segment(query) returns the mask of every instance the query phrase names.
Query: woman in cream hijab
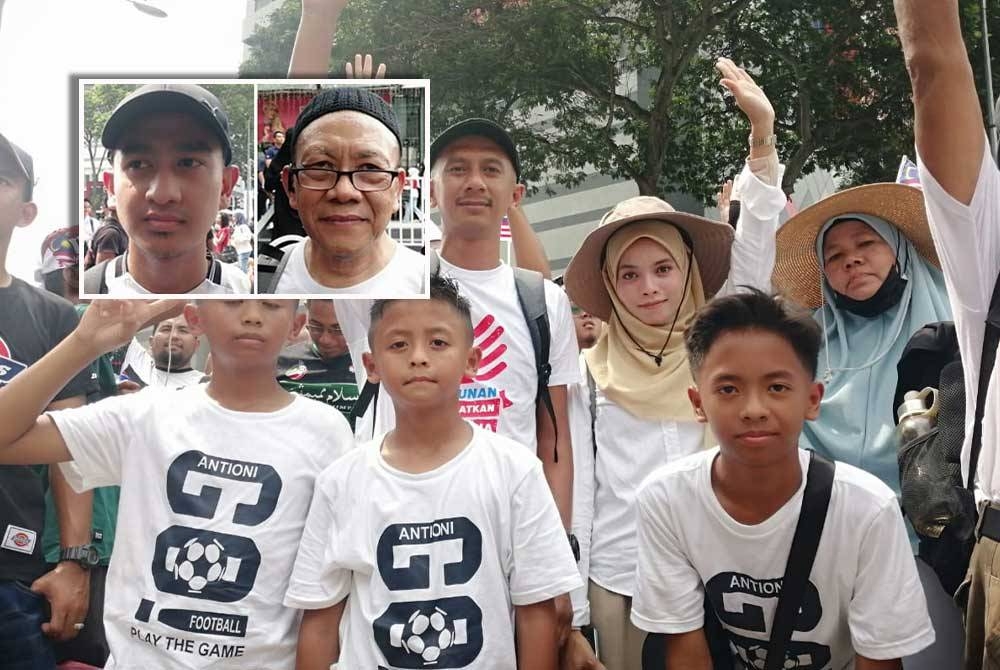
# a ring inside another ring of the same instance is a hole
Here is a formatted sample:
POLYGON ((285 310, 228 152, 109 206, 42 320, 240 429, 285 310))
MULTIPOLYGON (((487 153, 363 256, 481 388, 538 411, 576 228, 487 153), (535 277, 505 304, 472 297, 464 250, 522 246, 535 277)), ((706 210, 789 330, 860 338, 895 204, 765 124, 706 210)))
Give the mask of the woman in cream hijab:
POLYGON ((589 576, 590 618, 600 637, 601 660, 608 670, 630 670, 640 667, 644 635, 629 621, 636 557, 635 493, 645 476, 662 465, 706 447, 710 441, 703 424, 697 422, 686 392, 693 383, 684 348, 684 335, 697 309, 716 293, 747 285, 768 290, 778 218, 787 200, 779 187, 782 173, 773 144, 773 109, 761 90, 746 73, 724 58, 717 66, 726 85, 751 122, 751 154, 736 184, 743 205, 738 229, 699 216, 678 212, 659 198, 641 196, 619 203, 587 238, 567 268, 563 281, 572 302, 608 324, 597 343, 584 354, 595 389, 594 441, 596 456, 589 576))

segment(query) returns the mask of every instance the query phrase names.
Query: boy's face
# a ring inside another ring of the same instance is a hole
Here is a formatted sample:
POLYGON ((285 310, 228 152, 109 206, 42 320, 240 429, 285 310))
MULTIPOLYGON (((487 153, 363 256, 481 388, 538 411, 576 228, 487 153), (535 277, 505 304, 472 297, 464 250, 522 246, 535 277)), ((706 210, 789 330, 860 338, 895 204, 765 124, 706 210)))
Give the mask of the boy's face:
POLYGON ((215 368, 265 369, 272 376, 278 355, 289 339, 297 335, 305 321, 305 314, 297 314, 297 300, 252 299, 248 300, 202 300, 184 307, 184 316, 193 334, 197 336, 203 335, 208 339, 215 368))
POLYGON ((696 385, 689 389, 689 395, 699 421, 708 423, 719 442, 723 455, 748 467, 763 467, 783 459, 796 449, 804 420, 817 419, 824 387, 813 379, 786 339, 772 332, 754 329, 726 332, 715 341, 707 353, 695 379, 696 385))
POLYGON ((179 112, 165 112, 142 117, 122 133, 115 155, 112 175, 107 184, 112 194, 116 196, 118 217, 130 237, 130 241, 146 254, 162 260, 205 250, 205 240, 220 208, 226 204, 238 177, 238 167, 225 166, 222 148, 214 134, 190 115, 179 112))
POLYGON ((369 380, 383 383, 395 406, 430 406, 457 401, 462 378, 475 375, 479 363, 480 350, 473 346, 468 329, 454 308, 444 301, 432 300, 398 300, 387 306, 381 320, 376 323, 370 353, 364 354, 364 361, 369 380))
POLYGON ((432 174, 430 198, 432 206, 440 207, 443 228, 446 233, 458 234, 465 237, 472 233, 493 234, 510 208, 520 202, 524 193, 524 186, 517 183, 515 171, 510 159, 497 143, 485 137, 467 136, 456 140, 446 146, 436 161, 432 174))
POLYGON ((37 208, 33 202, 25 201, 25 191, 27 187, 27 182, 13 158, 0 153, 0 237, 9 237, 14 228, 26 226, 34 220, 37 214, 37 208))

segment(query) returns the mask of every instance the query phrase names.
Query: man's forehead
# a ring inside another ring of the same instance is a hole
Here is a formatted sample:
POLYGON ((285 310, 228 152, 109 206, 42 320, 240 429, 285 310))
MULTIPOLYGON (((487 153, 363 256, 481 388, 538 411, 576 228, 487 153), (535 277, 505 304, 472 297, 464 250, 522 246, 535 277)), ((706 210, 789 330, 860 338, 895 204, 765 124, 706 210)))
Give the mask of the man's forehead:
POLYGON ((335 310, 331 300, 316 299, 310 301, 307 308, 309 317, 312 320, 333 324, 338 323, 335 310))

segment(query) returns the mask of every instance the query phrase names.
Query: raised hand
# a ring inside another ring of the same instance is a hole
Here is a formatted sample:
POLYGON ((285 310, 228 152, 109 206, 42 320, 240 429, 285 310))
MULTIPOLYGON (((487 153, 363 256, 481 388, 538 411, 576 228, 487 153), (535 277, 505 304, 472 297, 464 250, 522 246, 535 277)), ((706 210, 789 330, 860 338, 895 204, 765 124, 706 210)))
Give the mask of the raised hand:
POLYGON ((356 54, 352 65, 352 61, 347 61, 345 68, 346 78, 371 79, 380 79, 385 77, 386 67, 384 63, 380 63, 373 77, 373 58, 371 54, 356 54))
POLYGON ((773 106, 764 92, 746 71, 727 58, 720 58, 715 66, 721 75, 720 84, 732 93, 738 106, 744 113, 754 128, 765 129, 769 126, 773 128, 775 114, 773 106))
POLYGON ((185 304, 185 300, 157 300, 153 301, 133 300, 95 300, 84 313, 73 335, 87 347, 98 354, 107 352, 130 341, 143 325, 159 318, 167 318, 167 312, 176 312, 185 304))
POLYGON ((729 224, 729 218, 731 198, 733 184, 733 180, 726 180, 722 185, 720 189, 716 194, 716 202, 719 212, 719 218, 722 223, 729 224))

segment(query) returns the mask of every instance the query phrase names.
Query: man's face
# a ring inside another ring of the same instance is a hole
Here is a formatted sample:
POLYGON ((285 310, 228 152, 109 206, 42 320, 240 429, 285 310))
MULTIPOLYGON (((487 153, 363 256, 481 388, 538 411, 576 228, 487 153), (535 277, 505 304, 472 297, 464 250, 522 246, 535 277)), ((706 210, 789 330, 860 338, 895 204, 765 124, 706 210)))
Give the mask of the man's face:
POLYGON ((578 345, 581 350, 593 347, 602 332, 602 322, 594 316, 588 313, 575 305, 571 305, 572 313, 578 345))
POLYGON ((165 369, 176 370, 188 368, 191 360, 198 347, 199 341, 198 337, 193 334, 184 316, 179 316, 175 318, 159 322, 150 338, 150 347, 151 353, 158 367, 165 369))
POLYGON ((93 214, 92 204, 88 201, 84 201, 83 206, 84 215, 90 218, 93 214))
POLYGON ((32 202, 28 202, 24 199, 27 182, 20 170, 18 165, 11 156, 0 154, 0 239, 10 237, 14 228, 25 226, 31 223, 37 214, 36 206, 32 202))
POLYGON ((285 139, 285 134, 279 131, 279 132, 274 133, 274 144, 277 148, 281 148, 283 146, 285 139))
POLYGON ((708 423, 727 457, 751 467, 768 467, 796 452, 803 422, 818 418, 823 386, 814 380, 787 339, 773 332, 754 330, 725 332, 712 344, 699 369, 695 381, 697 386, 689 388, 689 396, 700 421, 708 423))
POLYGON ((339 325, 332 300, 310 300, 308 306, 308 319, 306 327, 312 341, 320 357, 325 360, 329 360, 347 353, 348 349, 345 337, 339 325))
POLYGON ((298 166, 319 167, 348 171, 366 169, 390 170, 398 173, 387 190, 359 192, 344 174, 333 187, 325 191, 305 189, 287 170, 283 172, 282 178, 291 205, 295 208, 312 243, 326 256, 341 259, 349 259, 369 250, 384 232, 392 215, 398 208, 398 200, 406 174, 398 168, 399 150, 395 137, 383 124, 368 115, 352 111, 342 111, 323 116, 306 126, 296 139, 293 158, 298 166))
POLYGON ((224 165, 222 149, 214 134, 189 115, 177 111, 152 114, 137 121, 123 133, 115 154, 112 176, 108 186, 117 199, 117 214, 133 245, 143 253, 162 260, 205 252, 205 240, 219 210, 228 199, 238 176, 238 168, 224 165))
POLYGON ((445 147, 432 168, 431 205, 440 208, 444 233, 466 237, 496 236, 503 217, 511 207, 517 205, 523 196, 524 187, 516 183, 516 177, 512 163, 501 147, 490 139, 476 136, 459 138, 445 147))
POLYGON ((224 370, 235 373, 250 373, 268 375, 273 379, 274 371, 279 353, 287 341, 298 334, 305 320, 305 314, 297 314, 297 300, 268 299, 232 300, 201 300, 184 308, 184 315, 195 334, 206 336, 211 347, 214 371, 224 370))

